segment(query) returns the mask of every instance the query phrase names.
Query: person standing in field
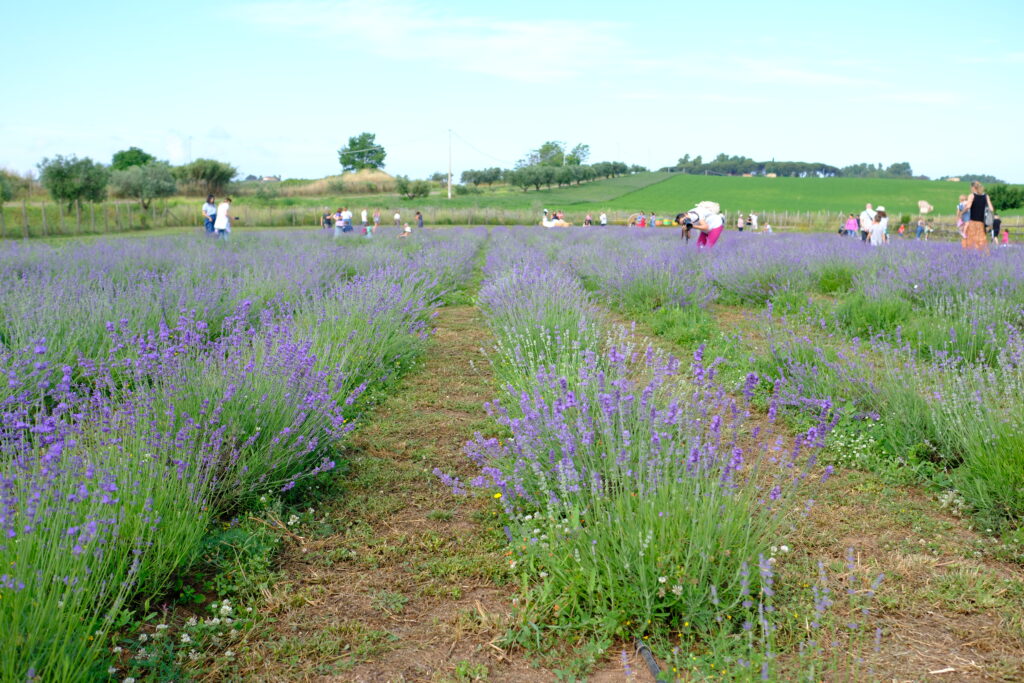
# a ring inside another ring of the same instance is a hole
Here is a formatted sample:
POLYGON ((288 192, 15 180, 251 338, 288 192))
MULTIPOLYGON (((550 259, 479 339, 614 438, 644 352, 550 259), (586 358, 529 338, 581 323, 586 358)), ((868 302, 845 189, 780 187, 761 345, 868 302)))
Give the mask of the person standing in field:
POLYGON ((353 222, 353 215, 351 211, 346 207, 342 211, 342 232, 351 232, 353 229, 352 220, 353 222))
POLYGON ((583 225, 587 227, 589 227, 593 226, 593 221, 591 213, 587 213, 584 219, 583 225))
POLYGON ((864 211, 862 211, 859 217, 859 226, 861 234, 862 243, 868 240, 875 218, 875 211, 874 211, 871 203, 867 203, 864 211))
POLYGON ((369 224, 368 219, 368 212, 365 208, 361 210, 361 226, 365 233, 367 229, 369 224))
POLYGON ((753 232, 758 230, 758 215, 755 213, 751 213, 751 218, 752 228, 753 232))
POLYGON ((917 222, 915 233, 917 240, 920 240, 925 234, 926 228, 925 223, 925 219, 922 217, 920 217, 917 222))
POLYGON ((419 211, 415 211, 415 217, 418 229, 422 229, 424 226, 424 221, 422 213, 419 211))
POLYGON ((224 201, 217 207, 216 216, 214 223, 215 234, 217 239, 227 240, 231 230, 231 218, 229 214, 232 198, 227 196, 224 201))
POLYGON ((373 226, 374 230, 378 229, 380 225, 381 214, 379 208, 375 208, 373 215, 373 226))
POLYGON ((852 212, 850 213, 844 225, 845 233, 847 237, 855 237, 859 228, 859 224, 857 219, 852 212))
POLYGON ((607 215, 604 211, 599 216, 599 225, 603 227, 607 226, 608 222, 607 215))
POLYGON ((695 208, 676 217, 676 221, 682 228, 682 235, 688 242, 690 230, 697 229, 700 233, 697 239, 697 249, 711 248, 716 244, 724 228, 724 223, 719 205, 715 202, 705 201, 699 203, 695 208))
POLYGON ((743 232, 744 228, 744 218, 742 214, 738 214, 737 221, 736 225, 738 232, 743 232))
POLYGON ((870 228, 870 244, 873 246, 880 246, 885 242, 888 220, 887 215, 883 206, 879 206, 873 218, 870 228))
POLYGON ((343 229, 343 215, 344 209, 340 206, 333 215, 334 224, 333 229, 333 237, 337 238, 341 236, 343 229))
POLYGON ((993 214, 992 225, 993 244, 998 244, 999 237, 1001 230, 1001 217, 997 214, 993 214))
POLYGON ((214 225, 217 213, 217 207, 215 203, 215 197, 211 193, 207 198, 202 207, 202 214, 204 218, 204 229, 208 235, 212 235, 214 232, 214 225))
POLYGON ((985 193, 984 188, 978 181, 972 181, 971 186, 972 192, 967 198, 965 207, 962 217, 967 219, 964 229, 964 239, 962 243, 962 247, 988 252, 988 245, 985 227, 985 215, 986 209, 994 214, 994 209, 990 198, 985 193))
POLYGON ((960 231, 962 238, 964 234, 963 227, 965 223, 963 216, 966 205, 967 197, 966 195, 960 195, 956 210, 957 216, 957 229, 960 231))
POLYGON ((400 212, 396 210, 396 211, 393 217, 394 223, 396 228, 401 228, 401 219, 400 212))

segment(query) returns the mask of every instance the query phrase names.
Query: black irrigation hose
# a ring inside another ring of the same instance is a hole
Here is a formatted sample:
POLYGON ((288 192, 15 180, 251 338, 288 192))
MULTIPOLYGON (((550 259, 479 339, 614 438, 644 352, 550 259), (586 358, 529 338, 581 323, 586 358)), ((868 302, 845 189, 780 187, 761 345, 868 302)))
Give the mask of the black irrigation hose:
POLYGON ((645 661, 649 670, 653 677, 657 680, 661 672, 660 668, 655 659, 651 650, 639 637, 636 641, 636 652, 641 655, 645 661))

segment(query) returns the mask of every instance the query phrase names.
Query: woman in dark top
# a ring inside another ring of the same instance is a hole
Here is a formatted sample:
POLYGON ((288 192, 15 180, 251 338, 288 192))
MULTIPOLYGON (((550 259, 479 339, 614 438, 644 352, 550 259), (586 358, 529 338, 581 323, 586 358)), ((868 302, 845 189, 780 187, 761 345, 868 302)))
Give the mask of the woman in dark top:
POLYGON ((963 215, 968 218, 965 229, 962 245, 966 248, 988 251, 988 243, 985 228, 985 213, 986 209, 995 213, 990 199, 985 193, 982 185, 975 180, 971 184, 972 192, 967 201, 963 215))

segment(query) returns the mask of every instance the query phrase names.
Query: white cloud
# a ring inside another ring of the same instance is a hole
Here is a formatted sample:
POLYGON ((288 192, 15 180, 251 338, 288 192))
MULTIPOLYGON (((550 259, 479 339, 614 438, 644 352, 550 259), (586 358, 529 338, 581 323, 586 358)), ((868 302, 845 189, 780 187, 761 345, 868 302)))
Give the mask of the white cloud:
POLYGON ((431 6, 411 1, 384 0, 376 2, 349 0, 338 2, 302 0, 294 3, 266 2, 241 6, 231 14, 234 18, 277 29, 285 28, 326 37, 341 46, 373 54, 381 58, 433 63, 437 67, 527 82, 546 83, 576 77, 593 68, 622 62, 621 50, 626 48, 621 25, 611 22, 575 20, 570 23, 550 20, 522 21, 500 21, 485 17, 454 14, 440 6, 431 6))

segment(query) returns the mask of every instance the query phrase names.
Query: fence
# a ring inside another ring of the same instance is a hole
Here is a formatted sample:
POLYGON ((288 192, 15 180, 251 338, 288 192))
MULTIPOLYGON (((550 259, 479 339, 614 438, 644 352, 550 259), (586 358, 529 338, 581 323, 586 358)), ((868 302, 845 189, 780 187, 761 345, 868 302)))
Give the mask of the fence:
MULTIPOLYGON (((114 202, 75 204, 69 209, 66 204, 20 201, 5 204, 0 212, 0 238, 21 238, 107 234, 130 231, 189 226, 201 227, 202 217, 197 204, 152 204, 145 210, 136 202, 114 202)), ((422 208, 426 225, 536 225, 542 216, 536 209, 508 209, 477 207, 448 208, 427 206, 422 208)), ((290 207, 261 206, 238 202, 231 208, 239 226, 319 228, 322 215, 329 208, 312 206, 290 207)), ((780 212, 764 211, 759 213, 759 229, 770 223, 773 229, 824 232, 835 232, 848 215, 840 212, 780 212)), ((955 234, 955 216, 930 216, 931 224, 938 234, 955 234)), ((1015 215, 1003 217, 1003 225, 1013 230, 1024 227, 1024 216, 1015 215)), ((607 211, 610 224, 625 224, 631 214, 624 211, 607 211)), ((402 206, 397 209, 403 222, 413 222, 414 207, 402 206)), ((566 215, 567 220, 578 225, 583 223, 584 209, 566 215)), ((382 221, 386 226, 392 223, 396 208, 382 210, 382 221)), ((736 224, 737 214, 726 213, 726 228, 733 228, 736 224)), ((891 232, 897 228, 903 216, 897 214, 890 217, 891 232)), ((908 217, 907 230, 913 231, 918 215, 903 214, 908 217)), ((596 209, 590 212, 595 221, 600 210, 596 209)))

